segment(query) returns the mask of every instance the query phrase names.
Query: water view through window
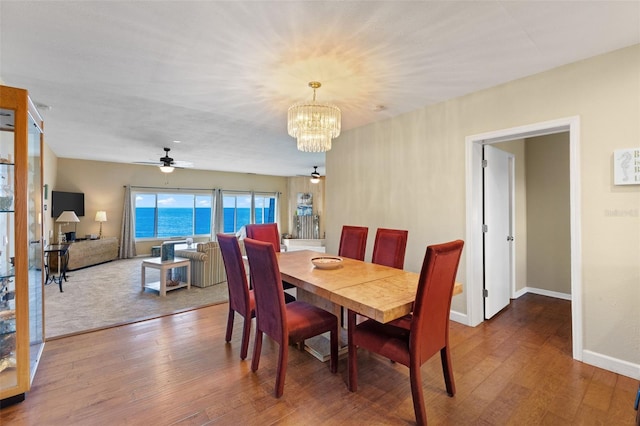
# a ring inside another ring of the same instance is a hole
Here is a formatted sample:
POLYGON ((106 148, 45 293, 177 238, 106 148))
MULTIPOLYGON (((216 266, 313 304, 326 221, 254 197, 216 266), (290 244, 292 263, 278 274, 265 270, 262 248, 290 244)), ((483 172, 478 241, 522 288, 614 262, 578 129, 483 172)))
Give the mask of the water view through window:
MULTIPOLYGON (((212 211, 213 197, 209 194, 199 194, 135 193, 135 238, 169 238, 208 235, 212 235, 212 211)), ((224 195, 223 200, 223 233, 235 233, 243 226, 251 223, 251 202, 252 194, 242 194, 224 195)), ((276 202, 274 195, 254 195, 254 223, 270 223, 275 221, 276 202)))
POLYGON ((136 238, 150 238, 157 237, 161 238, 182 237, 196 235, 207 235, 211 233, 212 195, 149 193, 137 193, 135 200, 135 220, 136 238))

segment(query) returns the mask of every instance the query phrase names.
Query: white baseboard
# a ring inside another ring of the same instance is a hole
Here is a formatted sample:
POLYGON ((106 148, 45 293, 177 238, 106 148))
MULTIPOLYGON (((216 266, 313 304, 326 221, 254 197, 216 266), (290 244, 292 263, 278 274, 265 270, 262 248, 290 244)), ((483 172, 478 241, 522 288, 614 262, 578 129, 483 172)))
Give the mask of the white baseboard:
POLYGON ((583 362, 609 371, 629 377, 633 379, 640 380, 640 365, 632 363, 588 350, 583 350, 583 362))
POLYGON ((450 320, 460 323, 464 325, 469 325, 468 318, 467 314, 465 314, 455 311, 451 310, 450 313, 450 320))
POLYGON ((562 293, 533 287, 526 287, 518 291, 517 291, 514 297, 516 299, 528 293, 536 294, 551 297, 557 298, 565 300, 571 300, 571 294, 562 293))

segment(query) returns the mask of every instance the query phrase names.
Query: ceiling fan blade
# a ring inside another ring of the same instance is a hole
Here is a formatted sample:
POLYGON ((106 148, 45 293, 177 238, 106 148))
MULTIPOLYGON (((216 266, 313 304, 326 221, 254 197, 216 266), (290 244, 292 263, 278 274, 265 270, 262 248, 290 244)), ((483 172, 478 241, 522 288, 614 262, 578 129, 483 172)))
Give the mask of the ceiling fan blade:
POLYGON ((193 162, 183 161, 177 161, 172 158, 168 156, 170 149, 168 148, 164 148, 165 154, 162 158, 161 156, 158 161, 136 161, 132 163, 134 164, 160 166, 179 168, 193 168, 194 166, 193 162))
POLYGON ((135 164, 148 165, 152 165, 159 166, 163 165, 163 163, 155 161, 136 161, 132 163, 135 164))

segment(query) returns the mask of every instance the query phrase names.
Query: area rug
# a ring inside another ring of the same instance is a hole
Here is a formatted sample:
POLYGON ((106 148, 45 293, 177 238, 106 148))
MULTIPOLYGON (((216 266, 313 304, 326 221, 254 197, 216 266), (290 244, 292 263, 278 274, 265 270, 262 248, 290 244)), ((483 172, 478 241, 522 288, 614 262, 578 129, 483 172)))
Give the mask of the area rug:
MULTIPOLYGON (((166 297, 160 297, 157 291, 141 289, 141 269, 142 257, 133 259, 118 260, 67 273, 68 281, 64 282, 62 294, 57 284, 51 283, 45 286, 45 337, 50 338, 113 326, 161 316, 192 309, 203 306, 228 302, 227 282, 204 288, 193 286, 189 289, 183 288, 168 292, 166 297)), ((159 270, 146 268, 146 282, 159 281, 159 270)))

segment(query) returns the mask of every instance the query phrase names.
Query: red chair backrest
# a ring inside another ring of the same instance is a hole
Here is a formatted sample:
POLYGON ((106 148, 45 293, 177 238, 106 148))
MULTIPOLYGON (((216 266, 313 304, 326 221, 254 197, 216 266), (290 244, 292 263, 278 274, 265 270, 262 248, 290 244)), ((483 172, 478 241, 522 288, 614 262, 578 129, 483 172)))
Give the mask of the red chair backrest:
POLYGON ((287 344, 288 333, 286 317, 286 311, 280 273, 275 252, 271 243, 245 238, 244 243, 248 259, 255 300, 257 328, 281 344, 287 344))
POLYGON ((266 224, 254 224, 246 225, 246 230, 247 238, 249 238, 265 242, 268 242, 272 243, 276 252, 281 252, 280 235, 278 229, 277 223, 268 223, 266 224))
POLYGON ((249 288, 247 281, 246 272, 238 241, 235 236, 222 234, 217 234, 217 237, 226 271, 228 287, 230 307, 235 311, 243 314, 247 312, 250 303, 249 288))
POLYGON ((415 351, 413 355, 419 357, 420 365, 444 347, 448 340, 450 306, 459 262, 464 243, 461 239, 451 242, 429 246, 427 248, 419 280, 414 308, 411 328, 410 347, 415 351))
POLYGON ((340 241, 338 255, 349 258, 364 261, 368 231, 368 227, 347 226, 343 226, 340 241))
POLYGON ((372 258, 372 263, 383 265, 403 270, 408 234, 408 230, 401 230, 378 228, 376 234, 372 258))

